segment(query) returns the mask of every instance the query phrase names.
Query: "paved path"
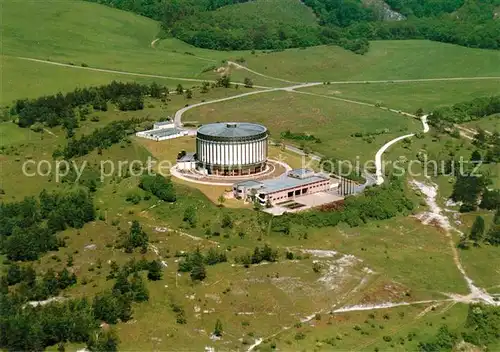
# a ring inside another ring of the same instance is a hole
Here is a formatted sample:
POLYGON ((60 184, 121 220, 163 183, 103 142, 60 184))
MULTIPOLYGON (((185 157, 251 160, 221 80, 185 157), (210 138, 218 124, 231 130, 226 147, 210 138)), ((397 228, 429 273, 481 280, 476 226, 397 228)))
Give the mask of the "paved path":
MULTIPOLYGON (((379 185, 384 183, 383 173, 384 169, 382 163, 382 156, 385 151, 391 146, 396 143, 404 139, 413 137, 416 134, 412 133, 398 137, 388 142, 381 147, 377 152, 375 157, 376 173, 375 172, 376 178, 376 184, 379 185)), ((430 130, 427 120, 428 115, 425 115, 420 118, 423 125, 423 132, 426 133, 430 130)))
MULTIPOLYGON (((45 60, 23 57, 15 57, 18 59, 36 62, 41 63, 49 64, 57 66, 91 71, 109 73, 123 75, 143 77, 156 78, 174 80, 180 81, 197 82, 209 82, 213 83, 216 81, 205 79, 199 79, 169 76, 149 74, 138 73, 126 71, 121 71, 115 70, 86 67, 79 66, 45 60)), ((269 89, 270 87, 254 85, 255 88, 269 89)), ((243 85, 243 83, 239 82, 233 82, 233 84, 243 85)))
POLYGON ((296 82, 274 77, 260 73, 238 63, 231 61, 227 61, 228 65, 234 66, 241 69, 245 70, 259 76, 283 82, 290 83, 298 83, 300 82, 296 82))
MULTIPOLYGON (((230 182, 226 183, 225 182, 207 181, 200 180, 193 178, 184 176, 182 173, 177 170, 176 166, 173 166, 170 170, 170 174, 175 177, 183 180, 189 182, 199 184, 214 186, 233 186, 235 183, 244 181, 250 179, 248 178, 234 179, 230 182)), ((281 177, 293 169, 287 164, 283 162, 276 160, 272 159, 268 159, 268 160, 280 165, 285 168, 285 172, 279 176, 275 177, 281 177)))
POLYGON ((187 106, 181 109, 176 112, 174 118, 174 122, 177 127, 182 127, 182 115, 187 111, 194 108, 205 105, 210 104, 226 101, 237 99, 244 97, 253 95, 278 91, 292 91, 295 89, 313 86, 318 84, 316 83, 304 83, 288 87, 270 88, 262 90, 258 90, 245 93, 233 96, 203 102, 187 106))

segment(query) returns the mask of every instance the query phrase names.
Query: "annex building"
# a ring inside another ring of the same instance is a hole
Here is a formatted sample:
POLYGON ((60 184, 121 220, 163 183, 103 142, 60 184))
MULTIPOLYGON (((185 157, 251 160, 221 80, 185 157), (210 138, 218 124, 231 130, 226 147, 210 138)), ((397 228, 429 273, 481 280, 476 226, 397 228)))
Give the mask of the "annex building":
POLYGON ((272 204, 280 203, 307 195, 330 190, 331 186, 331 180, 326 176, 315 174, 314 171, 307 169, 294 169, 284 176, 277 178, 265 180, 249 180, 233 184, 233 193, 236 198, 248 200, 255 197, 263 206, 268 202, 272 204))

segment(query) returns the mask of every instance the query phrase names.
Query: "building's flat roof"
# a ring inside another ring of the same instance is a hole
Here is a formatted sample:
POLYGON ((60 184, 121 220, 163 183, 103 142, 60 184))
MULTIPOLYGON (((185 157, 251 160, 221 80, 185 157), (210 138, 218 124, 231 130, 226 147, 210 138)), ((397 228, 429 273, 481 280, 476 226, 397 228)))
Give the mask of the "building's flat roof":
POLYGON ((310 169, 304 168, 300 168, 296 169, 293 169, 287 174, 293 177, 302 177, 305 175, 313 173, 314 171, 310 169))
POLYGON ((284 177, 262 181, 263 188, 258 191, 264 193, 274 193, 280 191, 286 190, 286 189, 298 187, 317 182, 323 181, 327 181, 328 178, 321 176, 313 176, 301 179, 286 176, 284 177))
POLYGON ((165 120, 167 121, 162 121, 156 122, 153 124, 159 126, 172 124, 174 123, 170 120, 165 120))
POLYGON ((217 123, 207 124, 202 126, 198 129, 198 133, 209 136, 218 137, 226 137, 230 138, 235 137, 249 137, 263 133, 267 131, 266 127, 258 124, 242 122, 226 122, 224 123, 217 123))
POLYGON ((146 134, 156 137, 162 137, 176 134, 180 133, 181 130, 180 130, 176 128, 164 128, 166 129, 162 129, 145 131, 146 134))
POLYGON ((234 185, 237 187, 245 187, 257 189, 261 193, 273 193, 284 190, 292 188, 301 187, 312 183, 329 180, 327 177, 315 175, 305 178, 296 178, 287 176, 279 177, 279 178, 257 181, 252 180, 240 182, 234 185))
POLYGON ((248 181, 243 181, 235 184, 236 187, 252 187, 262 185, 262 182, 253 180, 246 180, 248 181))
POLYGON ((179 162, 190 162, 195 161, 195 152, 188 152, 182 157, 177 161, 179 162))

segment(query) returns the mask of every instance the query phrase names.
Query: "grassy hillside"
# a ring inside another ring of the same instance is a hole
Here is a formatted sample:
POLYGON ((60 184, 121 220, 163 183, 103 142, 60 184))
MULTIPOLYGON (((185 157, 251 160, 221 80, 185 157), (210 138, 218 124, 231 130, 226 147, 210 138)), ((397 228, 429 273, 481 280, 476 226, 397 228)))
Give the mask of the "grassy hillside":
MULTIPOLYGON (((373 159, 376 147, 408 131, 418 131, 421 127, 421 123, 411 118, 370 107, 357 105, 325 98, 294 93, 275 92, 264 95, 248 97, 240 101, 230 101, 204 106, 189 111, 183 116, 187 120, 196 120, 203 123, 234 120, 239 121, 251 121, 261 123, 267 126, 270 130, 272 138, 279 140, 281 133, 289 130, 293 133, 305 133, 310 134, 320 139, 321 143, 311 143, 307 144, 315 151, 328 156, 353 160, 358 156, 362 160, 373 159), (387 133, 376 136, 374 141, 369 143, 359 138, 350 137, 356 132, 367 133, 387 128, 387 133)), ((298 145, 300 141, 289 140, 288 143, 294 143, 298 145)))
POLYGON ((303 49, 292 49, 282 52, 267 54, 259 53, 255 56, 246 56, 248 63, 254 70, 293 81, 377 80, 406 79, 446 77, 500 76, 500 52, 496 51, 479 49, 471 49, 448 44, 417 40, 408 41, 378 41, 372 42, 370 52, 363 56, 357 55, 335 46, 325 46, 303 49))
MULTIPOLYGON (((178 41, 171 45, 156 49, 151 47, 151 43, 159 32, 159 26, 155 21, 127 12, 109 8, 105 6, 81 1, 65 1, 29 2, 20 7, 18 2, 13 0, 2 0, 2 21, 3 55, 29 57, 78 64, 85 63, 91 67, 110 68, 117 70, 127 70, 146 73, 169 74, 173 76, 198 76, 209 62, 193 56, 201 51, 192 51, 190 46, 178 41)), ((218 60, 221 54, 209 52, 208 56, 218 60)))
POLYGON ((374 104, 378 103, 387 107, 413 113, 420 107, 427 112, 431 111, 438 107, 453 104, 459 101, 465 101, 473 98, 493 95, 500 91, 500 79, 496 80, 449 81, 427 82, 391 83, 348 85, 350 84, 336 85, 325 85, 307 88, 306 91, 338 98, 350 99, 374 104))
POLYGON ((320 37, 321 32, 315 16, 312 11, 297 0, 257 0, 223 7, 215 11, 201 12, 185 18, 175 23, 171 31, 175 37, 199 47, 223 50, 234 49, 274 49, 294 47, 302 47, 326 43, 320 37))

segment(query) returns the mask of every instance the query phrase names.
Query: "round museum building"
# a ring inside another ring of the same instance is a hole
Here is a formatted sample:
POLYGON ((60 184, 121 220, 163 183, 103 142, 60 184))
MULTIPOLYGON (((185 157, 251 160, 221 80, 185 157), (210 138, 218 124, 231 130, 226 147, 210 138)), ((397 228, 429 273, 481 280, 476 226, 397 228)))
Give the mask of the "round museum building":
POLYGON ((196 149, 196 156, 197 168, 204 173, 214 175, 220 175, 231 176, 255 174, 264 171, 266 166, 268 142, 268 133, 267 128, 259 124, 247 123, 215 123, 203 125, 197 130, 196 149))

